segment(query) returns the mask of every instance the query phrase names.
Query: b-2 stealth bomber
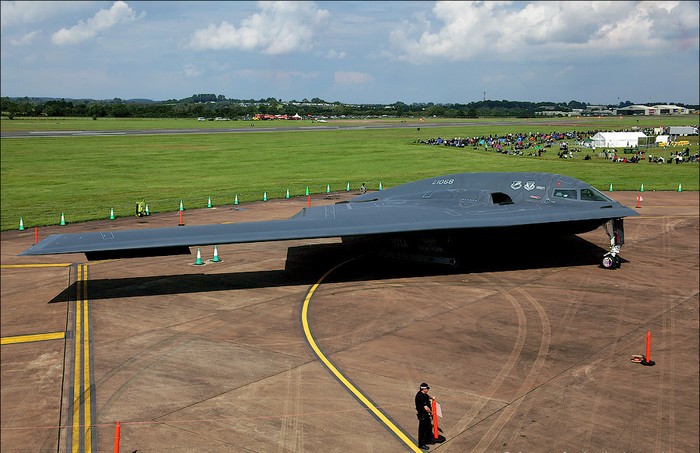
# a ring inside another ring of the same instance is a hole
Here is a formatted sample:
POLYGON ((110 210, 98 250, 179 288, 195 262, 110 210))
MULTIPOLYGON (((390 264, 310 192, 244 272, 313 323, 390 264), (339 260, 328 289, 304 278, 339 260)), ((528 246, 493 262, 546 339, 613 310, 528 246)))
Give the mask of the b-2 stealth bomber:
POLYGON ((89 260, 110 258, 190 253, 189 247, 238 243, 340 237, 345 242, 384 244, 394 248, 416 248, 428 255, 437 250, 468 247, 476 241, 523 237, 525 241, 586 233, 603 225, 610 239, 610 249, 602 258, 602 267, 615 268, 620 266, 619 248, 624 244, 623 218, 638 215, 635 211, 618 203, 585 182, 563 175, 545 173, 503 172, 454 174, 425 179, 383 190, 365 193, 350 200, 328 205, 305 208, 289 219, 241 223, 63 234, 53 234, 24 251, 20 255, 84 253, 89 260))

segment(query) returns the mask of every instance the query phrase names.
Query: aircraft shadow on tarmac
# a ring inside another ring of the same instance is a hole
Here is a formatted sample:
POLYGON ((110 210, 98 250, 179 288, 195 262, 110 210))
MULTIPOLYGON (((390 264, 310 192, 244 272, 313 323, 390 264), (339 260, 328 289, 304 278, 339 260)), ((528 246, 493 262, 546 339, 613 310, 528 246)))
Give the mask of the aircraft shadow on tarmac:
MULTIPOLYGON (((584 239, 576 236, 549 241, 545 244, 521 241, 477 246, 456 254, 457 265, 448 265, 404 260, 369 252, 342 244, 326 244, 308 245, 289 248, 284 270, 276 270, 206 274, 182 274, 155 276, 90 280, 88 299, 93 300, 178 294, 303 285, 313 285, 328 270, 341 263, 351 260, 324 279, 327 283, 377 280, 471 273, 509 271, 548 268, 584 266, 600 266, 600 260, 606 250, 584 239)), ((73 283, 48 303, 66 302, 74 299, 77 292, 77 283, 73 283)))

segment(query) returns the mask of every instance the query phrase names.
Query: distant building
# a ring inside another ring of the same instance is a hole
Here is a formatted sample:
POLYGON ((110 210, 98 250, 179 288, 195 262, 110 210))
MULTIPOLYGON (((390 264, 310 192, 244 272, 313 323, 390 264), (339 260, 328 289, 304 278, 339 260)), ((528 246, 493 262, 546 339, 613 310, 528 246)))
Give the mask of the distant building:
POLYGON ((609 116, 616 115, 614 111, 609 109, 605 106, 599 105, 587 105, 585 109, 583 110, 582 115, 585 116, 609 116))
POLYGON ((578 116, 582 113, 580 111, 576 112, 574 111, 568 112, 556 110, 544 110, 542 111, 536 111, 535 114, 537 116, 542 116, 565 117, 578 116))
POLYGON ((650 107, 643 105, 634 105, 626 107, 615 109, 616 115, 626 115, 630 116, 637 115, 643 116, 652 115, 656 115, 654 107, 650 107))
POLYGON ((670 115, 679 114, 689 114, 690 110, 684 107, 673 105, 656 105, 655 107, 659 113, 657 114, 672 114, 670 115))
POLYGON ((616 115, 642 115, 646 116, 655 115, 670 115, 689 114, 690 112, 688 108, 674 105, 657 105, 653 106, 639 105, 634 105, 616 109, 616 115))

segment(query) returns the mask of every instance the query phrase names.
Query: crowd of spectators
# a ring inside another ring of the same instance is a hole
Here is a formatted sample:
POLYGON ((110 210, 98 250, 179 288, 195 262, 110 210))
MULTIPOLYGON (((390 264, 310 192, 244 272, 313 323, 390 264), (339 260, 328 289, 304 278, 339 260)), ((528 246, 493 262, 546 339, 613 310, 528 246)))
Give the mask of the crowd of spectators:
POLYGON ((696 163, 700 162, 700 154, 697 152, 691 155, 689 147, 684 149, 684 150, 676 152, 671 152, 669 158, 667 159, 662 156, 654 156, 651 154, 648 155, 648 163, 658 163, 660 164, 665 163, 674 163, 678 164, 683 163, 696 163))
POLYGON ((501 150, 504 148, 510 148, 522 150, 537 147, 551 147, 553 143, 562 140, 573 140, 580 141, 592 133, 597 133, 592 131, 584 132, 555 132, 545 133, 534 132, 522 133, 511 133, 504 135, 495 135, 467 137, 441 138, 443 137, 432 138, 425 140, 417 139, 418 143, 433 145, 462 148, 465 147, 482 147, 486 150, 501 150))
MULTIPOLYGON (((423 139, 417 138, 416 143, 428 145, 445 147, 482 149, 488 152, 495 152, 510 155, 523 155, 539 157, 556 143, 558 143, 559 149, 557 156, 562 159, 575 159, 575 153, 581 153, 581 148, 570 148, 569 141, 584 147, 584 140, 600 131, 594 130, 592 131, 555 131, 543 133, 538 132, 518 133, 511 133, 503 135, 486 135, 470 137, 436 138, 423 139)), ((596 156, 618 163, 637 163, 646 159, 646 151, 637 147, 624 149, 624 155, 619 155, 620 151, 613 149, 606 149, 598 150, 596 156), (625 154, 633 154, 629 157, 625 154)), ((686 147, 684 151, 673 153, 667 158, 649 155, 647 161, 655 163, 667 163, 699 162, 698 153, 690 155, 690 149, 686 147)), ((591 155, 587 153, 583 160, 591 160, 591 155)), ((652 130, 643 132, 651 134, 652 130)))

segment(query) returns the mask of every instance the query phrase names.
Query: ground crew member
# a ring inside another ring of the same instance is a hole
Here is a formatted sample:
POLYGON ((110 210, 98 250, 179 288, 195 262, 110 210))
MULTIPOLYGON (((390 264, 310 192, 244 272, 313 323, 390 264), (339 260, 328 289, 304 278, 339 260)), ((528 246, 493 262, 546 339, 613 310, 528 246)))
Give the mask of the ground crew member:
POLYGON ((138 202, 136 206, 136 216, 141 217, 145 215, 146 215, 145 206, 145 200, 141 200, 143 201, 138 202))
POLYGON ((418 440, 418 447, 424 450, 428 450, 429 448, 427 444, 432 442, 432 408, 431 400, 436 399, 429 395, 428 391, 430 388, 427 383, 421 383, 419 390, 415 397, 415 402, 418 421, 419 419, 418 440))

